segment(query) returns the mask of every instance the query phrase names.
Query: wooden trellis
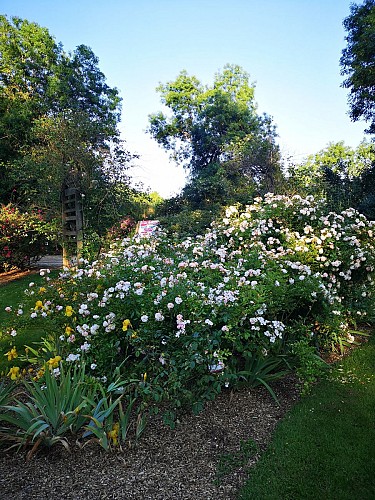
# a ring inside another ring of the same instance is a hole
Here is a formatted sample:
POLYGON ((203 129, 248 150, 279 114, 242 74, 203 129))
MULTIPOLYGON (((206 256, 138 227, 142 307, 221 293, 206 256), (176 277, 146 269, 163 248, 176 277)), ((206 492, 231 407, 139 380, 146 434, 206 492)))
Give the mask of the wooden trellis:
POLYGON ((83 219, 81 197, 77 188, 70 187, 63 190, 62 195, 62 207, 63 229, 63 265, 69 267, 76 256, 77 261, 80 258, 83 245, 83 219))

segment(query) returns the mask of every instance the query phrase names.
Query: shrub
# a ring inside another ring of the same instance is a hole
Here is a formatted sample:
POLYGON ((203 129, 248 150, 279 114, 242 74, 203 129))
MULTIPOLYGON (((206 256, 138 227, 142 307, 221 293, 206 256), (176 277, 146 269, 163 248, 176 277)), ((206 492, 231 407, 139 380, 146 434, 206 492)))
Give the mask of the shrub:
POLYGON ((215 223, 204 235, 181 240, 161 234, 149 239, 132 238, 115 243, 106 256, 94 262, 83 261, 79 270, 63 271, 57 281, 42 288, 30 287, 27 292, 25 314, 17 318, 18 324, 26 326, 38 318, 45 323, 45 329, 55 336, 56 351, 69 365, 85 361, 93 376, 112 378, 114 370, 120 366, 122 377, 139 381, 134 386, 134 394, 145 402, 159 405, 164 401, 177 408, 187 403, 197 410, 229 384, 235 387, 243 381, 268 386, 268 382, 284 371, 286 355, 293 362, 298 350, 298 366, 303 366, 300 357, 306 355, 311 360, 310 349, 299 349, 301 339, 316 349, 337 346, 343 338, 350 342, 349 325, 366 318, 367 311, 373 308, 373 299, 375 251, 372 243, 374 224, 351 208, 339 214, 327 212, 324 203, 295 196, 291 198, 269 194, 240 211, 234 207, 228 208, 224 219, 215 223))
POLYGON ((111 241, 118 239, 122 239, 129 236, 136 227, 136 222, 133 217, 129 216, 124 218, 112 226, 108 231, 107 235, 107 239, 111 241))
POLYGON ((46 222, 40 212, 22 213, 14 206, 9 205, 5 206, 1 206, 0 213, 0 272, 18 268, 22 269, 28 267, 33 260, 36 260, 48 252, 48 243, 56 239, 57 230, 56 223, 46 222))

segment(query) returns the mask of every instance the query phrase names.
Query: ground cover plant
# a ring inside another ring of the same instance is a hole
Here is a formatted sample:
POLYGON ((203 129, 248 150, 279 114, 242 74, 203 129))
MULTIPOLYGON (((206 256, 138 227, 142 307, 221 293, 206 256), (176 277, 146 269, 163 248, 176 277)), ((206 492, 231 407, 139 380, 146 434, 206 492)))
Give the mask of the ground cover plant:
POLYGON ((375 400, 375 338, 371 338, 369 343, 353 351, 349 356, 342 359, 334 368, 329 379, 321 382, 308 397, 301 400, 278 426, 270 446, 252 471, 250 478, 240 494, 241 500, 260 499, 286 499, 299 498, 308 499, 319 498, 348 500, 354 498, 369 500, 375 497, 375 484, 374 480, 375 454, 372 444, 375 438, 374 418, 375 400))
MULTIPOLYGON (((107 384, 120 377, 124 392, 139 402, 139 428, 143 428, 144 409, 154 412, 163 409, 165 422, 173 426, 179 408, 187 406, 198 412, 226 386, 234 389, 244 385, 264 385, 274 396, 270 382, 295 368, 307 391, 325 366, 317 355, 323 350, 342 349, 354 341, 351 331, 358 321, 371 320, 367 314, 373 310, 374 262, 375 254, 372 242, 374 224, 352 209, 339 213, 327 212, 324 202, 316 202, 312 197, 288 197, 269 194, 241 210, 235 207, 228 208, 224 219, 215 223, 203 236, 182 239, 161 233, 148 240, 126 239, 114 244, 110 252, 94 262, 83 261, 79 269, 63 271, 56 280, 28 287, 24 303, 8 313, 15 318, 8 331, 10 341, 8 354, 12 359, 12 336, 38 321, 43 324, 45 339, 41 345, 30 345, 19 357, 35 366, 34 377, 42 385, 49 370, 59 377, 60 364, 70 366, 85 365, 88 379, 107 384), (17 314, 20 306, 24 314, 17 314)), ((8 370, 10 378, 18 379, 17 363, 8 370)))

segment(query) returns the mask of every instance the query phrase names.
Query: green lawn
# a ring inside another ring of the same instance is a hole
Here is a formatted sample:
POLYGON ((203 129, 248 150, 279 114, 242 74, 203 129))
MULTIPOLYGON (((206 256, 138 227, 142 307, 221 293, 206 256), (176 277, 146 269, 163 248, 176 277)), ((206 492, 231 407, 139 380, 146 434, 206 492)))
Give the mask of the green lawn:
MULTIPOLYGON (((44 332, 35 323, 35 327, 30 327, 25 331, 19 331, 16 337, 12 337, 6 333, 10 316, 4 309, 8 306, 16 308, 23 298, 23 292, 28 286, 30 282, 34 282, 37 286, 43 284, 43 278, 38 274, 33 274, 5 284, 0 284, 0 373, 7 373, 10 367, 14 365, 21 366, 26 365, 17 359, 9 362, 4 354, 8 351, 11 346, 16 346, 17 351, 22 351, 25 344, 29 345, 36 341, 40 340, 44 332)), ((57 275, 58 271, 52 271, 50 275, 52 278, 57 275)))
POLYGON ((356 349, 335 367, 330 380, 323 381, 316 386, 312 394, 302 399, 279 425, 270 446, 251 473, 249 479, 238 498, 244 500, 256 499, 293 500, 306 499, 323 500, 375 500, 375 337, 365 345, 356 349))

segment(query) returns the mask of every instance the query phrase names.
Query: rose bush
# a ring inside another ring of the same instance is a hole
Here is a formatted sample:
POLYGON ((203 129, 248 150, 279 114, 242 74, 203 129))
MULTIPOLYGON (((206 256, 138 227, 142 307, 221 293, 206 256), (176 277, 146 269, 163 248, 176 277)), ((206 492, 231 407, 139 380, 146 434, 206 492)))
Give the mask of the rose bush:
POLYGON ((370 320, 367 315, 373 308, 375 253, 373 239, 374 224, 351 208, 341 213, 327 213, 323 202, 317 202, 311 197, 286 197, 269 194, 242 210, 229 206, 223 220, 217 222, 202 236, 180 240, 160 233, 150 240, 126 239, 115 243, 109 252, 94 262, 83 261, 80 269, 63 271, 53 284, 46 276, 46 285, 38 289, 31 285, 26 292, 26 302, 21 309, 30 313, 17 316, 12 332, 34 321, 42 321, 56 352, 68 364, 86 363, 93 377, 110 379, 115 371, 133 382, 134 393, 146 403, 168 401, 176 408, 187 402, 198 410, 204 401, 214 397, 223 386, 236 385, 242 380, 264 383, 275 374, 284 372, 284 359, 292 362, 297 353, 310 351, 294 348, 302 341, 314 347, 335 348, 343 341, 351 342, 349 328, 359 320, 370 320))

